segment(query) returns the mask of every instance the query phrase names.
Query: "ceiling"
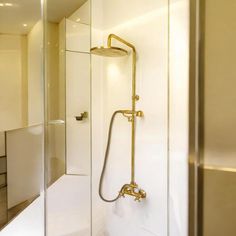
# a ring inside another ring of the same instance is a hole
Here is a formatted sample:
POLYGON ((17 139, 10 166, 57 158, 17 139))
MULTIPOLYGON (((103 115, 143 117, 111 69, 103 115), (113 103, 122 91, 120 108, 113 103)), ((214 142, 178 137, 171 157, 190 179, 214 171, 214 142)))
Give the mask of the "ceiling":
MULTIPOLYGON (((35 23, 41 19, 41 0, 0 0, 0 34, 27 34, 35 24, 35 23)), ((47 6, 47 13, 48 21, 58 23, 63 17, 67 17, 87 1, 88 0, 47 0, 48 5, 47 6)))
POLYGON ((38 0, 0 0, 0 3, 10 3, 14 5, 10 6, 0 6, 0 33, 11 34, 26 34, 32 27, 40 18, 40 1, 38 0), (24 27, 23 24, 27 24, 27 27, 24 27))
POLYGON ((47 15, 48 21, 56 23, 60 22, 63 17, 68 17, 74 12, 88 0, 48 0, 47 10, 47 15))

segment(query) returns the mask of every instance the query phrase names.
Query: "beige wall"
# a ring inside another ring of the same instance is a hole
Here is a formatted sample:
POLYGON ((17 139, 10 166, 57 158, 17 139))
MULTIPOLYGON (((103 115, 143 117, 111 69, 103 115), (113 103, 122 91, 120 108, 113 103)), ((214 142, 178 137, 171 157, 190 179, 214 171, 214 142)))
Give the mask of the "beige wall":
POLYGON ((43 30, 41 21, 39 21, 32 29, 28 36, 28 120, 29 125, 32 125, 42 123, 43 119, 43 85, 44 87, 42 76, 43 75, 42 70, 42 36, 43 30))
POLYGON ((66 94, 65 89, 66 91, 65 84, 66 84, 65 77, 65 62, 66 64, 65 57, 65 49, 66 41, 65 43, 66 37, 65 33, 66 35, 65 29, 66 25, 66 21, 64 18, 59 24, 59 117, 60 119, 65 120, 65 106, 66 94))
POLYGON ((236 2, 232 0, 226 2, 219 0, 206 0, 206 14, 205 37, 205 62, 204 66, 205 72, 204 80, 205 92, 205 101, 204 105, 205 121, 204 125, 205 127, 205 164, 210 165, 228 167, 236 167, 236 161, 235 157, 236 153, 236 111, 235 107, 236 101, 236 94, 235 90, 236 86, 236 71, 235 67, 236 57, 236 13, 236 2))
POLYGON ((42 23, 38 22, 27 36, 15 35, 0 35, 0 75, 1 73, 0 82, 0 109, 1 113, 0 122, 0 130, 4 131, 23 127, 35 124, 42 123, 43 119, 43 97, 42 62, 42 23))
POLYGON ((22 93, 22 119, 23 125, 24 127, 28 125, 28 45, 28 40, 26 35, 20 37, 23 39, 21 41, 21 47, 23 52, 21 55, 21 59, 22 69, 21 73, 22 77, 22 87, 21 85, 22 93))
POLYGON ((65 66, 64 62, 65 60, 65 28, 64 19, 59 24, 55 23, 47 22, 46 28, 47 36, 46 66, 47 76, 47 100, 48 122, 49 122, 47 136, 48 134, 48 155, 47 153, 48 161, 48 183, 49 185, 56 181, 60 177, 65 173, 65 126, 63 122, 65 119, 65 66), (56 122, 56 120, 60 120, 60 122, 56 122))
POLYGON ((58 24, 48 22, 46 27, 47 31, 47 59, 46 64, 47 62, 47 70, 48 92, 48 118, 49 120, 53 120, 58 119, 59 113, 59 60, 59 28, 58 24))
POLYGON ((27 116, 25 115, 27 111, 27 62, 27 40, 25 36, 4 35, 0 35, 0 86, 0 110, 1 114, 0 119, 0 129, 1 131, 18 128, 24 126, 27 122, 27 116))
POLYGON ((0 75, 1 73, 0 82, 0 109, 1 113, 0 122, 0 130, 7 130, 14 129, 40 123, 43 121, 43 91, 42 68, 42 22, 38 22, 27 36, 13 35, 0 35, 0 75))

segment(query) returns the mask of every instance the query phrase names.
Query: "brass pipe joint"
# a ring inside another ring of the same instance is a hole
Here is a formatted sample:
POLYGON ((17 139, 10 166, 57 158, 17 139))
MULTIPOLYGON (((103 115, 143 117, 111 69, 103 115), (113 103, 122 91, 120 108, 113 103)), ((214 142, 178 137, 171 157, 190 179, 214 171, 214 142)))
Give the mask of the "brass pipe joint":
POLYGON ((115 39, 120 42, 124 44, 132 49, 134 54, 136 54, 136 50, 134 46, 135 45, 133 45, 120 37, 114 34, 111 34, 108 36, 107 45, 109 49, 112 45, 112 39, 115 39))

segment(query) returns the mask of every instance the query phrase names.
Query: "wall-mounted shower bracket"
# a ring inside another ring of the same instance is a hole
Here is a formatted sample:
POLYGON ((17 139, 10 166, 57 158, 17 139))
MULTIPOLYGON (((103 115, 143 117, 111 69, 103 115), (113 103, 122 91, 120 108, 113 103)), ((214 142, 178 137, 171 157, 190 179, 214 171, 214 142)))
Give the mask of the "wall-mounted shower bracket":
POLYGON ((126 110, 122 110, 121 112, 123 116, 127 118, 129 122, 132 122, 133 120, 133 116, 137 117, 141 117, 140 118, 144 116, 144 115, 143 111, 138 111, 126 110))

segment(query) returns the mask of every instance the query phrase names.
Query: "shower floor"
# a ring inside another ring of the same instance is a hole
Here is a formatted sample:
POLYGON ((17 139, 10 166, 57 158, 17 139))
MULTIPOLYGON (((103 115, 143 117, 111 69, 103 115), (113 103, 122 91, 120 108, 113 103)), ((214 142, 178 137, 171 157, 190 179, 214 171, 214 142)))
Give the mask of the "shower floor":
MULTIPOLYGON (((90 177, 86 176, 64 175, 50 186, 47 192, 47 236, 90 236, 90 199, 89 195, 90 189, 90 177)), ((18 236, 39 236, 44 235, 44 216, 43 212, 44 206, 44 198, 42 194, 9 224, 1 232, 1 236, 14 236, 16 231, 18 236)))
POLYGON ((47 196, 47 227, 49 236, 90 236, 90 199, 89 195, 90 189, 90 177, 86 176, 69 175, 65 175, 60 178, 48 189, 47 196))
POLYGON ((0 230, 5 226, 13 219, 19 214, 26 208, 36 199, 38 198, 38 196, 34 197, 23 202, 9 209, 7 209, 7 187, 2 187, 4 188, 0 188, 0 226, 0 230))

